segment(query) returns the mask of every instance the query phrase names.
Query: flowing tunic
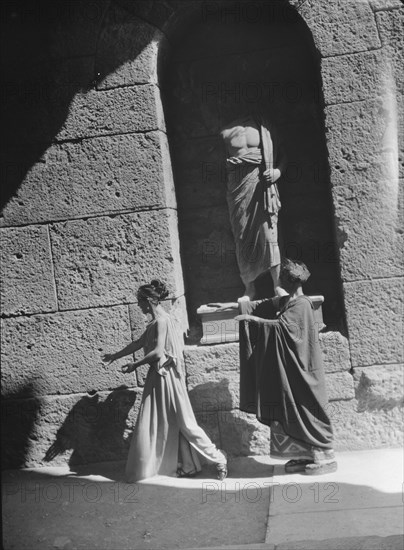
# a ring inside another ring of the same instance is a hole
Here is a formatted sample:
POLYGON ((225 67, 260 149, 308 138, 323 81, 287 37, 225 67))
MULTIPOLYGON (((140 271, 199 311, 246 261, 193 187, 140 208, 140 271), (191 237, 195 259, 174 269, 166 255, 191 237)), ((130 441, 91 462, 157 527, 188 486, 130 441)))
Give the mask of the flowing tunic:
MULTIPOLYGON (((240 410, 255 413, 259 421, 271 427, 271 455, 292 458, 313 458, 318 461, 332 457, 332 447, 333 435, 330 420, 326 412, 327 400, 323 362, 318 337, 318 333, 313 314, 313 305, 307 296, 298 296, 285 304, 274 324, 242 323, 240 327, 240 410)), ((276 312, 273 299, 253 302, 246 301, 240 304, 241 312, 250 314, 266 319, 274 319, 276 312)))
MULTIPOLYGON (((164 353, 166 357, 150 366, 146 379, 140 409, 131 442, 126 468, 126 478, 129 483, 157 475, 175 475, 179 464, 187 464, 186 471, 201 469, 197 451, 208 460, 218 463, 225 463, 226 459, 221 451, 219 451, 196 421, 186 388, 183 361, 183 348, 177 328, 172 318, 167 313, 164 317, 167 329, 164 353)), ((157 321, 153 320, 148 326, 142 337, 142 343, 145 354, 155 348, 157 339, 157 321)))

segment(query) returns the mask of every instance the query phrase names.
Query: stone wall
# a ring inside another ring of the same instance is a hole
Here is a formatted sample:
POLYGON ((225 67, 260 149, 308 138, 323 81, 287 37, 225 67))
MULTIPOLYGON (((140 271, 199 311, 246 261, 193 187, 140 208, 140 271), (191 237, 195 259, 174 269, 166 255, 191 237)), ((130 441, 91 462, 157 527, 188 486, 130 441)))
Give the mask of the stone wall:
MULTIPOLYGON (((2 374, 4 467, 42 464, 45 456, 57 463, 77 463, 124 458, 141 397, 145 368, 130 378, 119 373, 119 368, 103 366, 101 356, 122 346, 145 326, 135 304, 136 287, 156 275, 168 281, 171 300, 167 303, 185 323, 186 316, 176 202, 168 142, 158 80, 159 67, 169 57, 170 43, 203 9, 220 8, 220 2, 152 0, 91 1, 76 2, 6 3, 3 37, 8 46, 3 71, 7 76, 3 104, 3 206, 0 231, 1 239, 2 374)), ((397 444, 401 441, 402 381, 402 197, 403 133, 402 30, 403 12, 400 0, 369 0, 363 1, 291 0, 312 34, 320 58, 333 219, 338 246, 347 332, 329 331, 320 336, 326 363, 331 415, 334 424, 338 448, 362 448, 397 444)), ((217 346, 187 346, 186 359, 190 395, 199 419, 217 443, 234 455, 268 452, 268 430, 237 410, 237 343, 217 346)), ((248 0, 234 3, 242 18, 246 4, 257 4, 248 0)))
POLYGON ((140 399, 143 380, 121 374, 119 367, 103 365, 102 355, 121 348, 146 326, 135 305, 137 287, 157 276, 167 282, 170 292, 169 309, 174 303, 180 320, 187 322, 179 247, 175 193, 156 72, 157 46, 163 38, 160 30, 139 19, 122 17, 126 14, 108 2, 67 2, 52 6, 44 2, 33 8, 10 4, 5 23, 9 49, 7 93, 4 112, 8 132, 3 165, 7 194, 1 218, 2 385, 4 413, 4 467, 43 463, 44 457, 73 463, 123 458, 127 451, 127 442, 140 399))

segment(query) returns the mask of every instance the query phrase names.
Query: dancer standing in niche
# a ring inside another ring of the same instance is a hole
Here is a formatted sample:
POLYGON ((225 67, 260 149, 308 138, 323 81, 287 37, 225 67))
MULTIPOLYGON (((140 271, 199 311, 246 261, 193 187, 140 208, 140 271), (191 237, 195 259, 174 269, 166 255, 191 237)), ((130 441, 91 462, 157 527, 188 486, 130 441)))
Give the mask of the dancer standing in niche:
POLYGON ((124 373, 133 372, 139 365, 150 364, 145 384, 140 409, 132 438, 126 466, 126 478, 129 483, 157 475, 177 475, 177 477, 192 477, 202 470, 197 452, 216 465, 219 480, 223 480, 227 475, 227 460, 225 454, 216 447, 196 421, 186 388, 183 360, 183 345, 174 321, 162 307, 160 301, 167 297, 168 293, 164 284, 156 279, 149 284, 141 286, 137 292, 138 303, 143 313, 151 315, 152 319, 142 336, 115 354, 105 354, 104 361, 109 363, 135 352, 143 348, 145 357, 121 368, 124 373))

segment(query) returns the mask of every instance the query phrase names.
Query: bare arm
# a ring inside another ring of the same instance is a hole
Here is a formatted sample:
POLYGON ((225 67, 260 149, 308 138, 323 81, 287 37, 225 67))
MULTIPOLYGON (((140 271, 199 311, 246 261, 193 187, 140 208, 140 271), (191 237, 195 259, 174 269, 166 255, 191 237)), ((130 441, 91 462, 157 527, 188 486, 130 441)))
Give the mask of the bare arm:
POLYGON ((164 356, 165 344, 167 332, 167 324, 165 319, 159 318, 157 321, 157 334, 156 343, 155 347, 151 350, 141 359, 132 364, 133 369, 144 364, 150 364, 156 362, 164 356))
POLYGON ((241 314, 243 315, 239 315, 234 319, 237 321, 241 321, 254 322, 258 324, 262 324, 275 325, 279 323, 279 321, 277 320, 270 319, 266 319, 259 317, 251 315, 245 314, 241 314))
POLYGON ((229 302, 227 303, 212 303, 206 304, 210 307, 215 307, 216 309, 216 311, 221 311, 234 309, 237 310, 238 308, 238 303, 236 302, 229 302))
POLYGON ((103 361, 110 364, 116 360, 126 356, 134 353, 142 347, 143 343, 143 334, 140 338, 132 342, 124 348, 116 353, 110 354, 104 354, 103 361))

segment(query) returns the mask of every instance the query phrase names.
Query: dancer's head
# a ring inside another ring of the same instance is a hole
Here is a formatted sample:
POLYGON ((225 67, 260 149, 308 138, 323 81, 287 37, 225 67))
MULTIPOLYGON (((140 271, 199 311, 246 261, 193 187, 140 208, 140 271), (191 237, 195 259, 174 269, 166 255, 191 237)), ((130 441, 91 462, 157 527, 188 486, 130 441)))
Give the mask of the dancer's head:
POLYGON ((137 295, 138 303, 144 313, 148 313, 154 308, 163 300, 167 297, 169 293, 164 283, 154 278, 149 284, 143 285, 138 289, 137 295))
POLYGON ((282 287, 290 294, 294 293, 300 285, 301 286, 310 277, 310 273, 307 267, 303 262, 299 261, 293 261, 289 259, 285 258, 282 262, 281 266, 279 279, 282 287))

